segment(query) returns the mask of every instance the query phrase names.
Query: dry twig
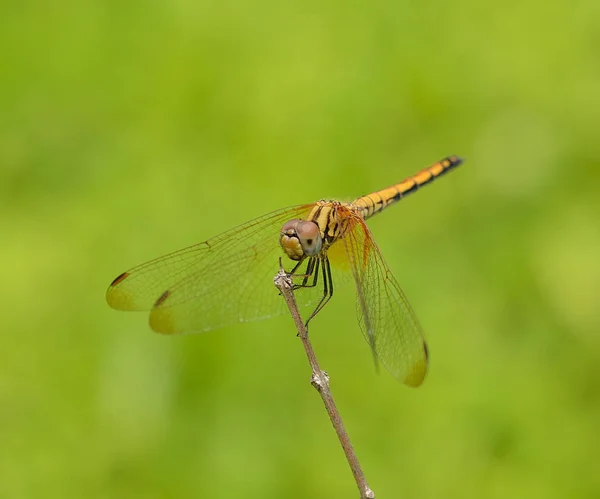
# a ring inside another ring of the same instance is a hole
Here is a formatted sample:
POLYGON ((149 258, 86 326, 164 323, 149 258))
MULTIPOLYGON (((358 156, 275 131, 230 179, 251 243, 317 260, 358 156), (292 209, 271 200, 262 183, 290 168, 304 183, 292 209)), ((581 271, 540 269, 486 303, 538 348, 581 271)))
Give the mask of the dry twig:
POLYGON ((273 280, 285 300, 295 324, 312 370, 311 383, 317 390, 321 396, 330 419, 338 436, 360 492, 360 499, 373 499, 375 495, 368 485, 337 408, 330 390, 328 375, 320 368, 309 338, 305 325, 300 315, 293 292, 293 281, 280 264, 280 270, 273 280))

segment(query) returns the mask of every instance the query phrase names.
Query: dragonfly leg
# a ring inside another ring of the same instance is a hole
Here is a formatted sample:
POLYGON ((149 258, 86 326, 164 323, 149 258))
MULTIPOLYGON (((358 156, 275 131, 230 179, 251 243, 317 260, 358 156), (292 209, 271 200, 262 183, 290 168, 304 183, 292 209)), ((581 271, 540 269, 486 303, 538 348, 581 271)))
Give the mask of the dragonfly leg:
MULTIPOLYGON (((294 290, 305 287, 312 287, 316 286, 316 280, 318 273, 318 265, 317 268, 317 273, 314 272, 315 262, 315 258, 310 258, 308 262, 306 272, 303 274, 295 275, 301 265, 305 262, 305 258, 303 258, 286 274, 290 277, 303 277, 303 280, 301 284, 293 284, 292 290, 294 290), (315 279, 313 284, 307 285, 308 279, 315 273, 315 279)), ((282 292, 279 292, 280 297, 282 292)))
POLYGON ((296 272, 299 267, 301 266, 304 261, 304 258, 300 259, 298 262, 292 269, 288 274, 289 276, 293 276, 296 272))
MULTIPOLYGON (((310 258, 307 266, 306 271, 303 277, 302 283, 293 285, 293 290, 310 287, 316 287, 318 281, 320 262, 319 258, 310 258), (313 281, 310 285, 308 282, 311 277, 313 277, 313 281)), ((297 265, 294 269, 295 269, 299 266, 297 265)))
MULTIPOLYGON (((331 298, 333 295, 333 283, 330 265, 329 261, 326 256, 323 260, 322 270, 323 284, 323 296, 319 302, 315 309, 306 321, 305 325, 308 329, 308 323, 321 311, 331 298)), ((318 274, 318 267, 317 272, 318 274)), ((316 278, 315 283, 316 285, 316 278)))
MULTIPOLYGON (((305 273, 303 274, 299 274, 298 277, 303 277, 302 283, 293 285, 292 290, 295 291, 299 289, 308 288, 312 288, 317 286, 319 277, 319 270, 321 266, 321 262, 319 258, 311 257, 308 262, 305 273), (308 282, 311 277, 313 278, 311 283, 308 282)), ((302 262, 301 261, 293 268, 289 275, 293 277, 295 272, 296 272, 302 262)), ((325 268, 323 264, 323 272, 325 268)), ((322 275, 325 275, 324 271, 322 275)), ((327 284, 324 285, 327 287, 327 284)), ((299 336, 299 333, 296 335, 299 336)))

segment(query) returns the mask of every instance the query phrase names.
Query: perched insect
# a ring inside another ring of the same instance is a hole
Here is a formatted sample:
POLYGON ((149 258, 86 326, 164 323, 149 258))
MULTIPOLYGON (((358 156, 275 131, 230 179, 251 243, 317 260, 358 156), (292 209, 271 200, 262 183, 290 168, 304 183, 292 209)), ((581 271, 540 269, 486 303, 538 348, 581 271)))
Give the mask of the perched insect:
POLYGON ((150 310, 150 326, 157 332, 168 334, 207 331, 235 323, 266 318, 282 312, 286 305, 273 286, 272 277, 277 271, 281 249, 294 263, 289 271, 300 303, 315 305, 309 321, 326 305, 334 291, 334 271, 349 272, 356 286, 358 319, 363 333, 375 356, 395 378, 411 386, 420 386, 426 374, 428 361, 427 348, 420 325, 404 294, 386 264, 365 220, 462 163, 460 158, 452 156, 442 160, 395 185, 348 202, 328 200, 285 208, 243 224, 206 241, 137 266, 118 276, 108 288, 106 298, 109 305, 115 309, 137 311, 150 310))

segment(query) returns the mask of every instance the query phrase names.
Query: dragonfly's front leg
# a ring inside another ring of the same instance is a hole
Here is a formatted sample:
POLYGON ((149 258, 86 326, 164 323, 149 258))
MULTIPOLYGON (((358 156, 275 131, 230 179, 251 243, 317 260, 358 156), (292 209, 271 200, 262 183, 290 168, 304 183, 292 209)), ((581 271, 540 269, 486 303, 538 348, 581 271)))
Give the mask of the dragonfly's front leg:
POLYGON ((303 264, 306 259, 304 258, 296 264, 287 274, 289 278, 304 278, 300 284, 293 284, 292 289, 294 291, 299 289, 316 287, 318 282, 320 262, 318 258, 309 258, 305 273, 298 273, 299 267, 303 264), (311 277, 313 277, 313 281, 310 285, 308 282, 311 277))
MULTIPOLYGON (((304 288, 316 287, 318 281, 320 262, 319 258, 310 258, 307 265, 305 274, 299 274, 298 277, 303 277, 303 281, 299 284, 294 284, 293 290, 304 288), (311 277, 313 277, 313 281, 310 285, 308 282, 311 277)), ((296 265, 290 274, 293 278, 294 274, 294 270, 296 270, 299 265, 296 265)))
MULTIPOLYGON (((321 258, 315 257, 308 258, 309 259, 304 273, 296 273, 304 261, 299 261, 287 275, 293 278, 296 277, 302 277, 302 282, 298 284, 293 284, 292 290, 294 291, 305 288, 313 288, 318 285, 319 275, 319 270, 323 269, 323 276, 325 276, 325 264, 321 265, 321 258), (312 282, 309 282, 312 276, 312 282)), ((312 313, 309 319, 310 320, 322 306, 324 296, 319 303, 316 311, 312 313)), ((304 327, 308 327, 308 321, 307 320, 304 327)), ((325 283, 325 289, 328 289, 327 283, 325 283)))
MULTIPOLYGON (((323 283, 323 295, 320 301, 315 309, 306 321, 305 326, 308 330, 308 323, 321 311, 331 298, 333 295, 333 282, 331 272, 330 264, 328 258, 325 256, 323 259, 322 271, 323 283)), ((318 264, 317 267, 317 272, 315 272, 315 279, 314 284, 316 285, 317 281, 318 269, 318 264)))

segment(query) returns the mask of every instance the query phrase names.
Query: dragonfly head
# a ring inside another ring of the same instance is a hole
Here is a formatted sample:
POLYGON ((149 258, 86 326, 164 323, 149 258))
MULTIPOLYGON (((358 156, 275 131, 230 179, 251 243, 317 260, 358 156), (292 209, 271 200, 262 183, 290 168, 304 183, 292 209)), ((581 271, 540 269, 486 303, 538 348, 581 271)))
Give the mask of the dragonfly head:
POLYGON ((289 258, 296 261, 300 260, 305 256, 315 256, 321 251, 322 245, 322 240, 319 228, 314 222, 297 219, 292 219, 285 223, 281 230, 280 243, 284 251, 289 258))

